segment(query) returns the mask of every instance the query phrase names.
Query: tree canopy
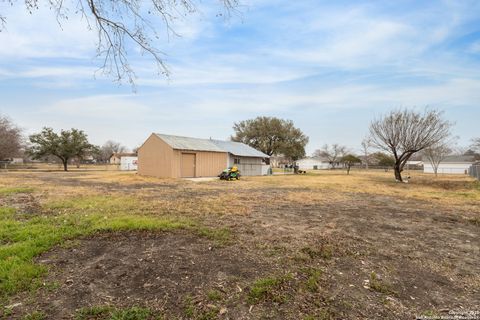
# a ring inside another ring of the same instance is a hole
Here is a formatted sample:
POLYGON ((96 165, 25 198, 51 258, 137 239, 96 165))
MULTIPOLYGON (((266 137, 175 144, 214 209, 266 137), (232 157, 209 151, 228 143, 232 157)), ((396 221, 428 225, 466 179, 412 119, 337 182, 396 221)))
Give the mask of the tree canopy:
POLYGON ((18 127, 8 118, 0 115, 0 160, 14 157, 20 155, 23 145, 22 130, 18 127))
POLYGON ((376 165, 384 167, 392 167, 395 165, 395 161, 394 157, 390 155, 383 152, 377 152, 371 155, 371 159, 375 160, 376 164, 376 165))
POLYGON ((96 147, 88 142, 88 136, 81 130, 76 129, 66 130, 61 130, 60 134, 55 133, 52 128, 44 128, 40 133, 31 135, 29 138, 31 145, 28 150, 33 159, 40 159, 51 155, 60 159, 64 167, 64 171, 68 171, 68 163, 70 159, 76 158, 81 159, 98 151, 96 147))
POLYGON ((402 110, 394 110, 387 114, 379 118, 372 121, 370 125, 370 133, 373 145, 392 154, 395 160, 394 169, 395 177, 397 181, 403 181, 401 174, 405 165, 412 155, 427 148, 439 143, 449 137, 452 124, 442 118, 442 112, 435 110, 427 110, 423 113, 417 112, 413 110, 404 109, 402 110))
POLYGON ((294 161, 302 158, 305 154, 305 147, 309 139, 300 129, 296 128, 291 120, 286 120, 273 117, 258 117, 254 119, 246 120, 235 123, 233 127, 235 134, 231 137, 232 141, 242 142, 270 156, 277 155, 282 155, 294 161))
MULTIPOLYGON (((195 13, 200 0, 149 0, 145 1, 139 0, 123 0, 117 1, 95 0, 52 0, 45 1, 45 5, 53 11, 60 26, 74 15, 80 16, 88 29, 93 29, 97 35, 97 55, 102 63, 99 69, 119 81, 125 78, 133 85, 135 78, 135 73, 129 61, 129 54, 137 51, 150 55, 157 67, 158 72, 168 76, 169 71, 164 61, 164 54, 157 45, 160 40, 160 30, 164 30, 169 37, 177 34, 173 25, 175 21, 195 13)), ((40 8, 41 2, 37 0, 26 0, 21 2, 14 0, 4 0, 11 5, 25 5, 25 9, 31 14, 40 8)), ((217 0, 222 8, 220 15, 228 15, 238 7, 238 0, 217 0)), ((0 12, 0 31, 4 28, 9 19, 0 12)))
POLYGON ((362 162, 361 159, 356 156, 352 154, 347 154, 342 157, 341 156, 340 162, 342 162, 345 166, 347 169, 347 174, 349 174, 352 166, 357 163, 361 163, 362 162))

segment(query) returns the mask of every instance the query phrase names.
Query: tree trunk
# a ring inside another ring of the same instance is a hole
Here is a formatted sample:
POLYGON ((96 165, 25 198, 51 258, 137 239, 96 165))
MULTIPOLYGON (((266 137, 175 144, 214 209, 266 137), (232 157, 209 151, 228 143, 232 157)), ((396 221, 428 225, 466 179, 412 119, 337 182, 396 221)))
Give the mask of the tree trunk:
POLYGON ((394 168, 395 178, 397 181, 402 182, 403 182, 403 180, 401 174, 402 169, 401 168, 400 164, 395 164, 394 168))
POLYGON ((348 164, 347 166, 347 174, 348 176, 350 171, 350 167, 348 164))
POLYGON ((68 160, 64 160, 62 161, 63 163, 64 171, 68 171, 68 160))

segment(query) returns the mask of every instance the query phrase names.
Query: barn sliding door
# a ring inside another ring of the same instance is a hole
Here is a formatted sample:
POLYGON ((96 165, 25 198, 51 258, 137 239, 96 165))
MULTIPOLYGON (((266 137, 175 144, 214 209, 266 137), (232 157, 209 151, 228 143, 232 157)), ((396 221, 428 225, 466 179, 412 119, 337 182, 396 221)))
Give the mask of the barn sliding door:
POLYGON ((195 177, 195 175, 196 155, 192 153, 182 153, 181 156, 181 177, 195 177))

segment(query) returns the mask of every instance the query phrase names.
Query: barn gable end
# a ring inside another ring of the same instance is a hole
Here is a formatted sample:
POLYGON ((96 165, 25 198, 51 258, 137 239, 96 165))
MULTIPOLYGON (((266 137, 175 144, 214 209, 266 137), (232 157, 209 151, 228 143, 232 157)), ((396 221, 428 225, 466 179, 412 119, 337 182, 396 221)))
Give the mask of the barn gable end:
POLYGON ((174 157, 174 150, 166 143, 153 133, 138 150, 138 174, 166 178, 175 177, 173 165, 174 157))

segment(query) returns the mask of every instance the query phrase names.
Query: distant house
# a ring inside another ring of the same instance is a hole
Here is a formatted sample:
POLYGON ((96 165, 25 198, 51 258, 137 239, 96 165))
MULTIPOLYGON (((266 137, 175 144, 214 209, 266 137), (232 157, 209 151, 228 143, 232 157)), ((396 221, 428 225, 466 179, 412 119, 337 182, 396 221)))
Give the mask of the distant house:
MULTIPOLYGON (((475 163, 475 156, 455 155, 447 156, 439 165, 438 170, 438 174, 467 174, 469 169, 471 165, 475 163)), ((434 173, 434 170, 431 164, 426 157, 423 159, 424 167, 424 173, 434 173)))
POLYGON ((422 166, 424 165, 424 161, 422 160, 410 160, 406 162, 406 165, 411 166, 422 166))
POLYGON ((410 160, 406 162, 406 169, 409 170, 422 170, 424 167, 424 161, 422 160, 410 160))
POLYGON ((300 170, 313 170, 328 169, 332 168, 332 167, 328 159, 319 157, 307 157, 296 161, 297 165, 298 165, 300 170))
POLYGON ((135 153, 113 153, 110 157, 109 159, 109 163, 112 164, 121 164, 121 158, 124 157, 135 157, 138 155, 135 153))
POLYGON ((86 155, 88 156, 84 156, 81 160, 81 163, 88 164, 92 164, 96 163, 96 162, 95 158, 91 155, 86 155))
POLYGON ((211 177, 216 176, 222 172, 227 167, 237 166, 242 175, 260 175, 267 174, 267 170, 269 166, 265 165, 265 161, 269 156, 245 144, 237 142, 195 138, 153 133, 138 150, 138 174, 167 178, 194 177, 211 177))
POLYGON ((414 154, 406 163, 407 168, 410 169, 422 169, 424 164, 424 160, 422 156, 422 154, 414 154))
POLYGON ((19 157, 15 158, 6 159, 9 160, 11 164, 22 164, 24 163, 24 159, 22 158, 18 158, 19 157))
POLYGON ((275 168, 279 168, 292 163, 292 161, 286 157, 282 155, 276 155, 270 157, 270 165, 275 168))

